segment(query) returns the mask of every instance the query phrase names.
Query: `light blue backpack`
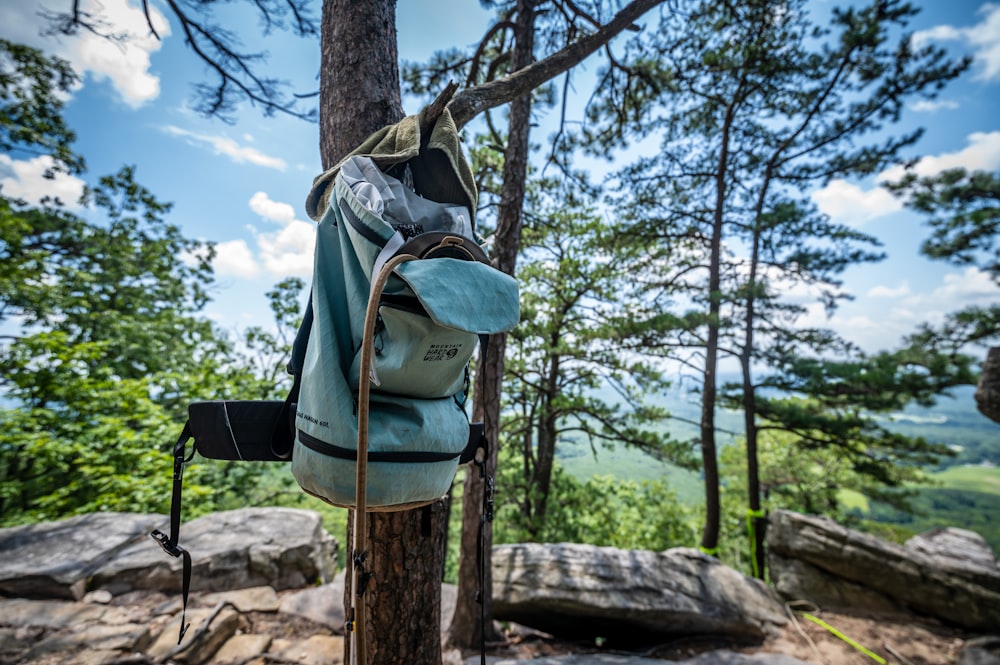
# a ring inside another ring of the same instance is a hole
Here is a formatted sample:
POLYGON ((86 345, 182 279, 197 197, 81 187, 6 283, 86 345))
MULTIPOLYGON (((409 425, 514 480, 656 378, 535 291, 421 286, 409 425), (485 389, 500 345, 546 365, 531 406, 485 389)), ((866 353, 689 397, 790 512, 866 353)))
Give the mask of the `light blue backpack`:
MULTIPOLYGON (((469 388, 469 363, 483 338, 515 327, 519 317, 518 288, 513 278, 491 266, 472 229, 475 201, 435 201, 412 190, 375 161, 377 156, 355 154, 319 182, 331 189, 317 231, 311 319, 300 333, 307 336, 294 415, 295 432, 291 471, 303 490, 334 505, 377 511, 403 510, 431 502, 447 494, 458 467, 478 441, 476 427, 471 429, 464 405, 469 388)), ((450 177, 459 184, 471 181, 461 172, 469 169, 461 152, 436 146, 433 137, 421 154, 436 150, 449 158, 413 159, 392 165, 393 172, 412 175, 415 185, 428 178, 418 170, 434 167, 437 181, 450 177)), ((467 192, 467 188, 456 185, 450 191, 467 192)))

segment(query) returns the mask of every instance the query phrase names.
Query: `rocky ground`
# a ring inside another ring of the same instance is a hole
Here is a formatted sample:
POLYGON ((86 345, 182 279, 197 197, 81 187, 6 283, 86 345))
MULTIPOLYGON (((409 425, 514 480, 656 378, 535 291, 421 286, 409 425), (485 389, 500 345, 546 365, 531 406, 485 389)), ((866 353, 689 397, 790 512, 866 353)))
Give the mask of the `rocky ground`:
MULTIPOLYGON (((718 652, 724 650, 758 658, 747 662, 767 662, 767 655, 784 655, 815 665, 871 665, 877 661, 820 626, 796 614, 796 620, 760 645, 725 644, 711 638, 690 638, 627 652, 615 651, 617 655, 674 661, 684 661, 699 657, 698 664, 722 663, 724 659, 718 652)), ((969 642, 975 647, 979 636, 967 634, 932 621, 903 621, 886 617, 852 615, 819 611, 816 616, 859 645, 871 651, 889 665, 955 665, 969 642)), ((507 648, 507 656, 520 659, 571 654, 600 653, 591 645, 562 643, 536 635, 521 637, 515 635, 507 648)), ((1000 640, 992 640, 983 651, 992 652, 993 660, 983 660, 981 665, 1000 665, 1000 640)))
MULTIPOLYGON (((226 593, 194 595, 186 617, 192 624, 183 650, 176 646, 180 599, 155 592, 133 592, 112 598, 94 593, 83 602, 15 599, 0 600, 0 662, 12 665, 146 665, 170 663, 236 665, 337 665, 342 663, 343 644, 337 610, 327 611, 336 594, 325 593, 320 603, 317 589, 275 593, 269 586, 226 593)), ((488 663, 502 665, 532 661, 539 665, 650 665, 672 660, 694 665, 868 665, 874 662, 903 665, 995 665, 1000 662, 1000 639, 978 652, 979 660, 972 659, 976 636, 933 622, 818 612, 814 615, 873 654, 873 658, 796 612, 794 621, 760 645, 728 644, 712 638, 689 638, 629 651, 603 648, 599 644, 561 641, 529 629, 507 626, 506 642, 490 646, 488 663)), ((479 663, 478 654, 452 651, 444 654, 447 665, 479 663)))
MULTIPOLYGON (((808 598, 826 608, 852 607, 841 613, 800 605, 789 608, 763 586, 690 549, 680 548, 662 553, 625 552, 579 545, 517 546, 524 555, 504 558, 504 547, 494 549, 494 607, 498 615, 583 640, 565 641, 513 624, 505 625, 505 640, 490 646, 489 665, 660 665, 665 662, 709 665, 1000 665, 1000 573, 992 551, 974 534, 945 529, 909 546, 891 545, 816 518, 774 513, 772 533, 794 536, 772 541, 772 550, 797 555, 778 573, 783 598, 808 598), (611 626, 659 638, 659 644, 616 643, 611 626), (604 632, 605 643, 588 637, 591 629, 604 632), (675 632, 693 636, 680 639, 664 637, 675 632), (760 643, 735 644, 736 636, 760 643)), ((322 665, 342 662, 343 576, 335 572, 336 542, 322 529, 318 514, 286 509, 245 509, 208 515, 185 525, 185 543, 194 554, 194 591, 185 618, 190 627, 180 647, 177 639, 181 613, 179 560, 164 555, 149 539, 149 530, 162 524, 163 516, 100 513, 55 522, 0 529, 0 665, 322 665)), ((454 585, 442 587, 442 626, 449 626, 456 596, 454 585)), ((445 665, 478 665, 478 652, 445 651, 445 665)))

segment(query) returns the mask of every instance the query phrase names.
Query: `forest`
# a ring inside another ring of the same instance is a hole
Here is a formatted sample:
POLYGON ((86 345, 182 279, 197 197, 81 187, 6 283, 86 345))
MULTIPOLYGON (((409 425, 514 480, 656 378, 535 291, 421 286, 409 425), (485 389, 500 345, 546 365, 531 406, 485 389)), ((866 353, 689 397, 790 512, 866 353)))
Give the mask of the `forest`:
MULTIPOLYGON (((934 97, 970 70, 971 60, 910 41, 907 26, 919 10, 898 0, 875 0, 835 10, 820 24, 802 1, 624 3, 506 0, 486 3, 497 19, 474 49, 448 48, 422 63, 404 62, 394 79, 408 98, 428 103, 451 82, 460 82, 448 107, 463 130, 480 195, 478 221, 496 266, 516 276, 521 290, 521 324, 476 361, 474 415, 498 422, 494 449, 498 492, 492 542, 583 542, 644 550, 693 545, 750 575, 767 578, 763 534, 767 511, 782 508, 823 515, 898 539, 944 522, 979 530, 1000 552, 1000 528, 987 518, 1000 510, 1000 426, 977 414, 971 395, 987 348, 1000 340, 1000 306, 955 309, 943 323, 917 327, 895 347, 874 353, 806 319, 807 305, 787 294, 804 291, 827 312, 851 296, 840 288, 844 273, 885 258, 878 238, 828 218, 807 194, 835 178, 865 177, 905 160, 921 135, 895 126, 906 103, 934 97), (532 109, 558 110, 564 95, 557 76, 583 59, 572 48, 584 43, 600 62, 584 125, 563 124, 552 138, 533 134, 532 109), (599 180, 576 166, 582 156, 599 156, 641 143, 658 146, 599 180), (933 430, 918 419, 941 417, 950 425, 933 430), (640 16, 656 27, 639 31, 640 16)), ((69 62, 24 44, 0 39, 0 148, 6 156, 45 155, 53 175, 72 174, 88 181, 79 205, 54 196, 34 203, 0 191, 0 526, 27 524, 96 511, 168 512, 172 447, 190 401, 212 399, 283 399, 289 387, 287 363, 309 285, 302 277, 282 278, 266 293, 273 317, 234 333, 205 316, 214 281, 215 245, 186 235, 171 220, 171 207, 127 165, 108 175, 91 176, 63 108, 80 77, 69 62)), ((955 266, 976 266, 1000 284, 1000 172, 956 169, 928 177, 907 173, 884 188, 924 220, 922 253, 955 266)), ((347 513, 302 494, 283 464, 193 460, 185 470, 185 518, 242 506, 281 505, 318 509, 337 538, 346 532, 347 513)), ((221 77, 198 87, 198 110, 210 116, 244 103, 315 120, 304 99, 239 77, 249 67, 206 16, 183 4, 174 19, 197 27, 191 43, 221 77)), ((449 504, 445 578, 460 581, 464 541, 477 488, 473 474, 459 473, 449 504)), ((266 21, 280 15, 307 38, 316 39, 321 23, 306 0, 255 3, 266 21)), ((337 116, 320 98, 319 125, 324 161, 347 152, 330 129, 337 116)), ((60 29, 79 30, 92 18, 67 4, 60 29)))

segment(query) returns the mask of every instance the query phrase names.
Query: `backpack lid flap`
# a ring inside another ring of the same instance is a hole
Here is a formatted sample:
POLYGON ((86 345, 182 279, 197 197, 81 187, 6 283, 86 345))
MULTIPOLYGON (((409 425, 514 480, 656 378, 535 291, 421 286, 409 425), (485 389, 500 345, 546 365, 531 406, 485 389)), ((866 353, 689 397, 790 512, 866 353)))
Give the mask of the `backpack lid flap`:
POLYGON ((439 325, 476 334, 491 334, 512 330, 520 320, 518 283, 510 276, 484 263, 447 257, 410 261, 398 266, 395 271, 410 287, 430 317, 439 325))

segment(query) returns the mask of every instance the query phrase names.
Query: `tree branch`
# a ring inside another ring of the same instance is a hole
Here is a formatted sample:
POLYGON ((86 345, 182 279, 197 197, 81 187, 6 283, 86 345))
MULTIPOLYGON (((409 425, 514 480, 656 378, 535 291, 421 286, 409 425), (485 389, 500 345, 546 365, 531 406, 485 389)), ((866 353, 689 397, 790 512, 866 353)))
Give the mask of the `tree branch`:
POLYGON ((650 9, 660 4, 665 0, 633 0, 606 25, 546 58, 503 78, 466 89, 458 93, 448 106, 456 125, 460 128, 484 111, 509 102, 532 90, 578 64, 623 31, 633 26, 634 21, 650 9))

